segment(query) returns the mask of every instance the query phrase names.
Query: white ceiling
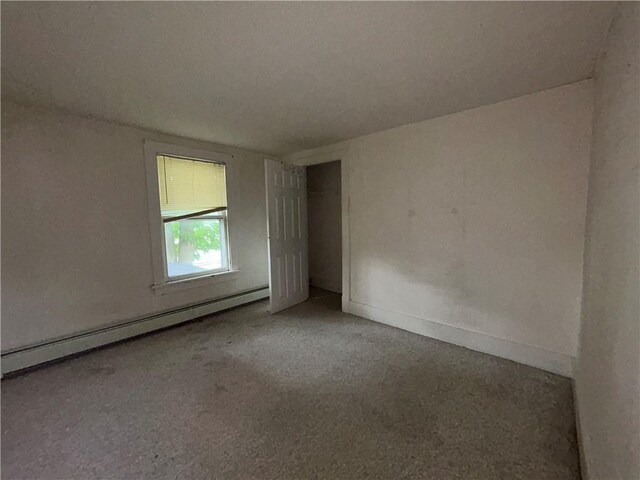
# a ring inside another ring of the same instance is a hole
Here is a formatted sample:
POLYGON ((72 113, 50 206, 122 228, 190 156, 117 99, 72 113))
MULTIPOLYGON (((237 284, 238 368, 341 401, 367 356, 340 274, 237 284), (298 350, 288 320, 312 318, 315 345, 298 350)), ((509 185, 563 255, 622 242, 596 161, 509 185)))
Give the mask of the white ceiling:
POLYGON ((606 2, 418 3, 122 2, 2 2, 2 94, 21 100, 55 105, 77 112, 186 136, 278 154, 285 154, 487 104, 590 77, 615 4, 606 2))

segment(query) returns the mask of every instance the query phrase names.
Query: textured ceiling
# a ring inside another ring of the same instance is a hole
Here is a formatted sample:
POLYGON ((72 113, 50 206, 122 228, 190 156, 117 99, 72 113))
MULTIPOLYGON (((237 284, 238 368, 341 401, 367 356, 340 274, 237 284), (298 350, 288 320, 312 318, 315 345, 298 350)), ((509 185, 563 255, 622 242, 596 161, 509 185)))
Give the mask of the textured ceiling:
POLYGON ((2 94, 19 100, 59 106, 71 111, 186 136, 278 154, 285 154, 479 106, 590 77, 615 4, 596 2, 359 3, 177 2, 2 2, 2 94))

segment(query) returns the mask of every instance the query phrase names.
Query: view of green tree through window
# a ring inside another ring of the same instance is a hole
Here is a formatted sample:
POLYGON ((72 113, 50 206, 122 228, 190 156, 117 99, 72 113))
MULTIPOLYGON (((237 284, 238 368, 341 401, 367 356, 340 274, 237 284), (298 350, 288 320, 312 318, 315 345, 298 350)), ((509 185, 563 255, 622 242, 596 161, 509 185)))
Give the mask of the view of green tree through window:
POLYGON ((163 155, 157 155, 158 173, 161 208, 163 218, 167 273, 167 277, 178 277, 195 276, 213 272, 228 270, 228 260, 225 171, 224 165, 211 162, 179 158, 163 155))

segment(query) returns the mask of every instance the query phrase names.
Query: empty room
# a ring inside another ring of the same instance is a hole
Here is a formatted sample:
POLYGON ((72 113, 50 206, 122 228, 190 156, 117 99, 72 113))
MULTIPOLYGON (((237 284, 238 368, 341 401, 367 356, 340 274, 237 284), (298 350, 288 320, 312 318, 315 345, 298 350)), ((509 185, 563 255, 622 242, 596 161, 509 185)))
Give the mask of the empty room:
POLYGON ((1 477, 6 479, 437 480, 640 480, 640 2, 59 2, 1 1, 1 477))

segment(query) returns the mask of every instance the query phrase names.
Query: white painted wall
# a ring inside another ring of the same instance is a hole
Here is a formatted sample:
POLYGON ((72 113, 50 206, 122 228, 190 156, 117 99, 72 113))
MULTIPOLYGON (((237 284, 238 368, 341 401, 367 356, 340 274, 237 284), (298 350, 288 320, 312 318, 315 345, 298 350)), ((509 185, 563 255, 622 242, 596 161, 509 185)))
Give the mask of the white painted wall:
POLYGON ((583 246, 592 107, 592 86, 589 80, 443 117, 405 126, 287 157, 291 161, 305 165, 327 156, 342 159, 342 170, 349 180, 343 191, 348 219, 345 235, 349 284, 343 287, 352 312, 422 333, 435 332, 442 324, 449 327, 439 338, 569 374, 572 358, 576 355, 581 298, 583 246))
POLYGON ((266 224, 263 155, 84 118, 52 110, 27 107, 2 99, 2 350, 14 348, 235 293, 267 284, 266 224), (143 143, 146 139, 233 154, 234 175, 229 186, 229 204, 234 213, 230 225, 231 252, 238 261, 240 275, 227 282, 159 295, 151 289, 153 281, 143 143))
POLYGON ((640 142, 639 12, 640 6, 635 2, 622 2, 612 23, 605 50, 597 62, 595 78, 595 103, 585 251, 584 294, 580 348, 575 380, 584 465, 583 476, 590 480, 631 480, 640 478, 640 376, 639 241, 640 219, 639 196, 640 142))
POLYGON ((341 197, 341 166, 339 161, 307 166, 308 215, 309 267, 310 285, 336 292, 342 292, 342 245, 341 224, 342 220, 341 197))

